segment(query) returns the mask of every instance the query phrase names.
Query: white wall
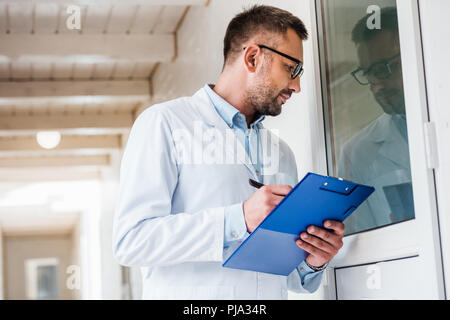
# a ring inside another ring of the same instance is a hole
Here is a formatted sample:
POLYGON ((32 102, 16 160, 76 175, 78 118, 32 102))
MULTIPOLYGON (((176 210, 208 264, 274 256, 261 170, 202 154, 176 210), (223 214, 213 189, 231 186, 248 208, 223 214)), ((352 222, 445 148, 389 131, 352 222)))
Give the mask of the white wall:
MULTIPOLYGON (((77 266, 80 267, 80 258, 81 254, 80 249, 80 220, 78 217, 78 221, 75 224, 72 233, 71 238, 72 244, 71 265, 77 266)), ((80 288, 73 288, 73 299, 78 300, 82 298, 81 289, 82 291, 81 284, 79 282, 80 288)), ((82 274, 80 269, 80 274, 77 275, 81 281, 82 274)), ((69 278, 73 273, 67 275, 69 278)))
MULTIPOLYGON (((226 29, 230 20, 245 7, 258 3, 276 6, 288 10, 303 20, 308 30, 311 30, 311 10, 309 0, 297 1, 287 0, 265 1, 238 1, 212 0, 208 7, 191 7, 184 20, 177 37, 178 45, 178 57, 174 63, 161 64, 154 75, 152 83, 153 87, 153 103, 164 101, 179 97, 193 94, 206 83, 215 83, 221 71, 223 63, 223 39, 226 29)), ((300 178, 308 171, 320 172, 323 168, 317 162, 317 153, 323 149, 320 144, 312 144, 312 141, 323 141, 313 135, 319 123, 317 118, 315 84, 313 56, 313 33, 310 39, 304 43, 305 74, 302 78, 302 93, 292 97, 284 107, 281 115, 277 117, 267 117, 264 122, 265 126, 271 129, 277 129, 281 138, 289 144, 295 154, 300 178)), ((314 295, 291 295, 290 298, 319 298, 323 297, 322 289, 314 295)))
POLYGON ((68 289, 66 285, 67 274, 66 273, 67 268, 71 263, 72 246, 73 244, 71 235, 44 235, 40 236, 9 236, 4 238, 5 246, 5 282, 6 286, 5 294, 5 298, 10 300, 14 299, 27 299, 26 294, 25 262, 27 259, 46 258, 51 258, 55 257, 59 260, 58 271, 58 287, 60 299, 73 299, 74 292, 68 289))
POLYGON ((102 171, 101 186, 101 212, 99 228, 100 236, 101 257, 102 299, 121 299, 122 295, 122 281, 121 268, 115 259, 112 250, 112 233, 114 212, 119 186, 119 179, 121 151, 114 151, 111 155, 111 166, 102 171))
POLYGON ((102 298, 102 287, 101 252, 100 229, 100 224, 101 210, 100 201, 101 197, 100 184, 97 184, 95 189, 91 189, 92 194, 90 199, 86 199, 87 206, 81 210, 79 247, 80 251, 81 282, 81 299, 85 300, 100 299, 102 298))

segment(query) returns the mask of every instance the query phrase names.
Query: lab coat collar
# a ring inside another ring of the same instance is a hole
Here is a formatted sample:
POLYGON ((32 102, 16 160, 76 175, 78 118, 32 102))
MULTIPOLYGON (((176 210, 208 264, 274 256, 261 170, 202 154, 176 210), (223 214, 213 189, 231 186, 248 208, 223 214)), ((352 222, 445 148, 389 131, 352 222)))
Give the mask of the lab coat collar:
POLYGON ((234 123, 235 117, 240 113, 238 109, 233 106, 220 96, 213 91, 214 85, 209 84, 204 86, 204 88, 210 98, 212 103, 215 107, 220 116, 224 119, 230 128, 232 128, 234 123))
MULTIPOLYGON (((204 88, 209 97, 220 116, 224 119, 231 129, 235 124, 234 122, 236 117, 240 114, 245 118, 245 115, 241 114, 239 110, 223 98, 213 91, 215 84, 206 84, 204 88)), ((253 128, 258 128, 258 129, 262 128, 262 122, 265 118, 265 115, 261 115, 249 125, 253 128)))
MULTIPOLYGON (((196 92, 193 96, 195 102, 194 106, 198 112, 199 117, 210 127, 214 127, 225 133, 228 130, 232 131, 227 124, 216 111, 204 87, 196 92)), ((238 140, 234 133, 232 133, 233 139, 225 139, 226 147, 227 152, 234 158, 235 156, 239 162, 243 163, 252 174, 257 181, 258 178, 255 169, 242 145, 238 140)), ((267 135, 269 138, 271 150, 275 150, 275 148, 280 148, 276 142, 277 139, 274 139, 268 129, 267 135)), ((260 121, 258 125, 260 129, 264 128, 260 121)))
POLYGON ((385 158, 406 169, 410 169, 408 143, 404 139, 391 116, 387 114, 383 114, 377 119, 375 124, 368 133, 368 136, 371 142, 379 146, 378 153, 385 158))
POLYGON ((369 132, 368 136, 373 143, 382 143, 388 140, 392 137, 392 133, 390 129, 390 115, 383 113, 379 118, 375 120, 374 126, 372 126, 370 131, 369 132))
POLYGON ((196 92, 193 97, 197 103, 194 104, 194 106, 197 110, 199 115, 203 122, 212 127, 216 127, 223 128, 226 124, 224 120, 220 116, 215 109, 211 101, 210 100, 205 88, 202 88, 196 92))

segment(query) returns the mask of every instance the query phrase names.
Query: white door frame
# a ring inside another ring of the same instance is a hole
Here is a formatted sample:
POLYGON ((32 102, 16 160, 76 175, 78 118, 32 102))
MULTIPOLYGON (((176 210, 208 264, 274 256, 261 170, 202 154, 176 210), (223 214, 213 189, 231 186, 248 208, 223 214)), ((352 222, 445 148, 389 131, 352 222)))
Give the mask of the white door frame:
POLYGON ((404 84, 408 128, 414 128, 407 131, 410 144, 411 170, 413 185, 415 210, 418 227, 418 236, 420 243, 419 255, 423 262, 422 266, 423 270, 422 275, 428 275, 424 277, 420 277, 424 284, 430 286, 435 292, 435 296, 429 298, 441 299, 445 297, 441 254, 440 235, 436 198, 434 173, 430 156, 430 141, 426 131, 429 126, 428 108, 423 55, 418 0, 397 0, 397 5, 399 16, 399 24, 400 44, 402 49, 403 77, 407 80, 404 84))
MULTIPOLYGON (((420 259, 420 273, 417 278, 420 283, 421 291, 429 293, 423 298, 430 299, 444 299, 445 295, 444 291, 440 241, 437 214, 434 176, 433 171, 428 165, 425 129, 428 122, 428 113, 422 51, 421 35, 419 22, 419 13, 417 0, 402 0, 397 2, 405 97, 410 155, 412 181, 416 219, 401 223, 345 237, 343 249, 331 262, 327 272, 327 287, 326 298, 336 299, 336 292, 334 274, 334 268, 371 263, 416 256, 420 259)), ((311 38, 313 42, 314 66, 311 88, 315 88, 313 93, 316 98, 316 106, 323 106, 320 62, 322 53, 319 49, 319 43, 323 41, 322 25, 317 24, 320 14, 316 9, 316 0, 310 0, 312 23, 311 38)), ((315 155, 317 162, 315 166, 319 173, 327 174, 327 161, 325 143, 325 129, 324 120, 312 127, 321 132, 312 132, 310 136, 323 138, 319 143, 323 146, 322 151, 315 155)), ((317 119, 324 119, 322 108, 316 107, 317 119)))
POLYGON ((449 107, 450 93, 450 84, 448 72, 450 65, 448 57, 450 50, 450 44, 448 40, 450 36, 450 30, 445 19, 450 9, 450 2, 446 0, 437 0, 429 1, 419 0, 419 10, 421 21, 422 40, 429 112, 430 128, 430 151, 436 182, 441 248, 446 287, 446 297, 449 298, 450 293, 450 199, 447 194, 450 189, 450 146, 448 142, 450 135, 450 111, 449 107))

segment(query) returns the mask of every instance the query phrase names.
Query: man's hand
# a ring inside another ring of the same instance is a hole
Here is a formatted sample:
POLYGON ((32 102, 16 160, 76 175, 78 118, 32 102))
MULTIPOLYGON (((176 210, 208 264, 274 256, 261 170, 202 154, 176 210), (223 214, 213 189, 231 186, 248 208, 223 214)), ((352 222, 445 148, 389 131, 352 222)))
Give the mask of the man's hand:
POLYGON ((296 242, 299 247, 309 253, 306 260, 309 265, 316 267, 321 267, 330 261, 338 252, 342 248, 343 244, 342 240, 344 235, 345 227, 343 223, 337 221, 327 220, 324 224, 325 228, 333 230, 332 232, 323 229, 316 226, 309 226, 306 232, 300 233, 300 238, 296 242))
POLYGON ((256 228, 266 217, 290 191, 292 187, 288 185, 266 185, 257 190, 250 198, 243 203, 243 207, 245 222, 249 233, 253 232, 256 228))

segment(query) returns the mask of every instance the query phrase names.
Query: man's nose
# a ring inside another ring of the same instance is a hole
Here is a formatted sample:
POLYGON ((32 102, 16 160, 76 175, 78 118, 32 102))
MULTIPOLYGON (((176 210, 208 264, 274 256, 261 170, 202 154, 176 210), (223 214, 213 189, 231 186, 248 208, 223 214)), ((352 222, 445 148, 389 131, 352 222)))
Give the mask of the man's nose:
POLYGON ((301 91, 300 80, 300 76, 295 77, 297 78, 291 80, 289 85, 289 89, 295 93, 299 93, 301 91))

